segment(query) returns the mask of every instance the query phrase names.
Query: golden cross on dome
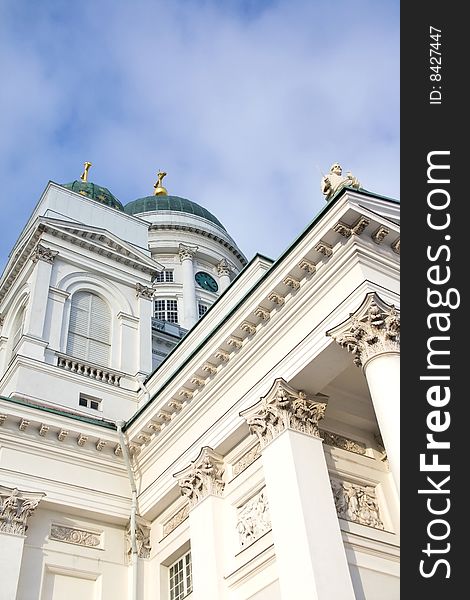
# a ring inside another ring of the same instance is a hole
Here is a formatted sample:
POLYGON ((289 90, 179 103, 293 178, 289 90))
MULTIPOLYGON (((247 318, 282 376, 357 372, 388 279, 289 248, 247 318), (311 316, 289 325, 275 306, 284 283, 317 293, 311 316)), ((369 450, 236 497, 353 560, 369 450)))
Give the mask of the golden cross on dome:
POLYGON ((92 163, 87 161, 87 162, 84 163, 84 170, 80 177, 81 180, 85 182, 87 182, 88 178, 88 171, 92 165, 92 163))
POLYGON ((168 195, 168 193, 166 189, 163 185, 163 179, 167 174, 166 172, 162 172, 160 169, 157 175, 157 181, 154 185, 154 195, 168 195))

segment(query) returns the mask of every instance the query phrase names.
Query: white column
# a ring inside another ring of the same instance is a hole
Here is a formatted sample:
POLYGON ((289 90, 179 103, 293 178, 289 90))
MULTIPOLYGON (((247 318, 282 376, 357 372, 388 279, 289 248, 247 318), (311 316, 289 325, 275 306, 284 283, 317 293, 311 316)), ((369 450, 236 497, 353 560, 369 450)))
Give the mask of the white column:
POLYGON ((309 397, 293 389, 283 379, 277 379, 269 392, 260 402, 241 413, 248 423, 251 432, 258 436, 262 451, 262 457, 282 599, 287 600, 296 600, 307 597, 313 600, 351 600, 355 598, 322 444, 317 423, 324 415, 327 397, 323 396, 309 397))
POLYGON ((223 502, 222 495, 224 487, 223 478, 223 458, 208 447, 203 447, 197 459, 187 468, 175 474, 183 495, 187 496, 190 509, 189 518, 191 546, 193 585, 193 595, 195 600, 222 599, 224 595, 223 550, 223 502))
POLYGON ((152 326, 153 306, 154 290, 153 288, 137 284, 136 289, 136 293, 138 300, 139 330, 139 337, 138 341, 139 347, 137 371, 140 373, 150 374, 152 371, 152 326))
POLYGON ((2 582, 0 596, 3 600, 15 600, 17 592, 26 530, 27 526, 27 520, 45 494, 24 492, 19 490, 0 486, 0 571, 2 575, 2 582))
POLYGON ((217 270, 219 278, 220 288, 221 293, 231 284, 230 277, 230 268, 226 260, 222 259, 217 265, 217 270))
POLYGON ((395 307, 384 302, 376 293, 372 292, 368 294, 360 307, 349 319, 327 332, 337 343, 353 354, 355 364, 362 368, 367 381, 372 401, 392 473, 398 490, 400 490, 400 316, 395 307))
POLYGON ((30 335, 39 338, 43 337, 46 314, 53 261, 58 252, 50 249, 38 243, 33 253, 32 259, 35 266, 33 273, 33 278, 30 297, 27 308, 24 327, 24 334, 30 335))
POLYGON ((196 301, 196 296, 193 260, 195 254, 197 250, 197 246, 187 246, 183 244, 179 244, 179 256, 182 264, 183 294, 183 317, 181 325, 188 330, 196 323, 198 319, 196 301))

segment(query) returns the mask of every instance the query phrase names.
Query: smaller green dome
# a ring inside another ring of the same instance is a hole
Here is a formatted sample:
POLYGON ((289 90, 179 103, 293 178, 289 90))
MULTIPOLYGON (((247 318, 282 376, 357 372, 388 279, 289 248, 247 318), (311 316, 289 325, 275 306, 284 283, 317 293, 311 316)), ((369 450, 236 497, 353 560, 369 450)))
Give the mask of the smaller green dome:
POLYGON ((146 212, 165 211, 174 211, 199 216, 219 226, 226 232, 225 228, 217 218, 208 210, 196 203, 181 197, 169 195, 153 195, 134 200, 125 205, 124 210, 128 215, 135 215, 146 212))
POLYGON ((70 183, 62 184, 62 187, 83 195, 117 210, 123 211, 124 208, 120 201, 106 188, 93 183, 80 180, 76 180, 70 183))

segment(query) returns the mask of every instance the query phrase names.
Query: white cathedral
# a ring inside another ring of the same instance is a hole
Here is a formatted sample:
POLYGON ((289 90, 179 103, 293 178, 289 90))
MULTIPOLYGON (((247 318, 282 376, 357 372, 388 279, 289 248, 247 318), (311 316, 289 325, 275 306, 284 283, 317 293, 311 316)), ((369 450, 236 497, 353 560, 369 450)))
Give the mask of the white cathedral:
POLYGON ((109 190, 88 180, 88 162, 80 179, 69 184, 49 183, 9 256, 0 281, 0 600, 397 600, 399 596, 399 202, 363 189, 354 177, 343 178, 338 164, 323 184, 325 206, 275 262, 259 254, 248 261, 220 221, 200 204, 168 193, 159 172, 154 194, 123 205, 109 190))

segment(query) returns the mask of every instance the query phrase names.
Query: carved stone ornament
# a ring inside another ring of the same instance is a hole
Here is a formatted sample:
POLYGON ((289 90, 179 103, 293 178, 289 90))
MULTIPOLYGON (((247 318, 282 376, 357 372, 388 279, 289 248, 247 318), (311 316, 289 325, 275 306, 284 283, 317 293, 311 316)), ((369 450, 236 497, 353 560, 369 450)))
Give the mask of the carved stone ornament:
POLYGON ((230 354, 224 350, 219 348, 214 355, 215 358, 223 362, 228 362, 230 358, 230 354))
POLYGON ((232 476, 235 477, 246 469, 258 458, 261 456, 261 447, 258 441, 250 450, 240 457, 237 461, 233 463, 232 468, 232 476))
POLYGON ((287 384, 284 379, 278 378, 274 383, 269 392, 256 404, 240 413, 249 426, 250 432, 257 435, 262 448, 286 429, 297 431, 311 436, 320 438, 318 423, 324 416, 326 408, 328 397, 321 394, 311 397, 300 391, 296 390, 287 384))
POLYGON ((138 298, 142 298, 150 300, 153 298, 154 293, 154 289, 150 287, 137 283, 135 287, 136 291, 136 297, 138 298))
POLYGON ((237 349, 239 349, 241 348, 243 344, 243 340, 235 336, 232 336, 227 340, 227 344, 237 349))
POLYGON ((174 475, 178 482, 182 494, 188 498, 190 509, 194 508, 198 503, 209 495, 222 496, 224 488, 224 483, 223 478, 224 468, 223 457, 207 446, 202 448, 200 453, 196 460, 191 462, 190 466, 174 475))
MULTIPOLYGON (((138 515, 136 517, 136 540, 138 557, 146 559, 150 557, 151 547, 150 536, 151 530, 150 523, 138 515)), ((129 520, 126 530, 127 553, 129 557, 132 552, 130 529, 130 522, 129 520)))
POLYGON ((345 450, 351 452, 362 455, 366 455, 366 446, 362 443, 345 437, 335 433, 324 430, 321 430, 321 436, 323 439, 325 444, 345 450))
POLYGON ((34 264, 40 260, 49 263, 53 264, 54 258, 58 255, 58 251, 51 250, 51 249, 40 244, 38 244, 34 249, 31 255, 31 258, 34 264))
POLYGON ((5 318, 4 315, 3 316, 0 312, 0 327, 3 326, 5 318))
POLYGON ((391 245, 392 250, 397 254, 400 255, 400 238, 397 238, 391 245))
POLYGON ((236 527, 239 535, 239 540, 241 549, 246 548, 272 528, 268 502, 265 489, 263 489, 256 495, 249 500, 237 510, 237 523, 236 527))
POLYGON ((189 505, 185 504, 182 508, 167 521, 163 526, 163 536, 167 536, 173 531, 188 517, 189 513, 189 505))
POLYGON ((302 259, 298 265, 300 269, 301 269, 309 274, 311 274, 315 273, 316 269, 316 264, 312 262, 307 259, 302 259))
POLYGON ((179 244, 179 252, 178 252, 181 263, 185 260, 191 260, 193 259, 198 248, 198 246, 188 246, 183 244, 179 244))
POLYGON ((326 257, 330 257, 333 253, 333 250, 331 245, 326 242, 322 241, 321 241, 316 244, 315 249, 317 251, 322 254, 326 257))
POLYGON ((217 367, 214 365, 210 363, 205 363, 202 368, 202 370, 210 374, 211 375, 215 374, 217 371, 217 367))
POLYGON ((2 532, 19 535, 24 535, 28 527, 27 521, 34 511, 45 494, 41 493, 28 492, 22 491, 16 488, 10 488, 0 485, 0 532, 2 532))
POLYGON ((254 315, 266 321, 270 319, 270 315, 269 311, 260 306, 258 306, 254 312, 254 315))
POLYGON ((333 229, 342 236, 347 238, 351 236, 351 234, 360 235, 370 223, 370 219, 362 215, 351 225, 345 223, 340 221, 335 225, 333 229))
POLYGON ((63 542, 77 545, 92 548, 96 548, 101 546, 102 532, 97 533, 63 525, 51 524, 49 539, 63 542))
POLYGON ((346 481, 342 481, 331 478, 331 485, 338 517, 347 520, 379 529, 385 529, 380 516, 379 508, 374 487, 355 484, 346 481))
POLYGON ((285 303, 285 299, 279 294, 275 292, 273 292, 268 296, 268 300, 275 304, 282 305, 285 303))
POLYGON ((256 326, 252 323, 248 321, 244 321, 240 326, 242 330, 250 335, 253 335, 256 331, 256 326))
POLYGON ((300 281, 299 281, 291 276, 287 276, 283 281, 284 284, 294 290, 296 290, 300 288, 300 281))
POLYGON ((350 318, 327 332, 341 347, 345 348, 354 355, 354 361, 357 366, 364 367, 368 360, 380 354, 389 353, 400 353, 400 314, 394 305, 388 305, 374 292, 367 294, 365 300, 356 312, 350 314, 350 318))
POLYGON ((371 236, 372 240, 377 244, 380 244, 389 233, 389 229, 383 226, 380 226, 371 236))
POLYGON ((219 276, 220 277, 225 276, 229 276, 230 274, 230 270, 231 270, 229 265, 225 259, 222 259, 217 265, 217 272, 219 276))

